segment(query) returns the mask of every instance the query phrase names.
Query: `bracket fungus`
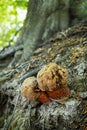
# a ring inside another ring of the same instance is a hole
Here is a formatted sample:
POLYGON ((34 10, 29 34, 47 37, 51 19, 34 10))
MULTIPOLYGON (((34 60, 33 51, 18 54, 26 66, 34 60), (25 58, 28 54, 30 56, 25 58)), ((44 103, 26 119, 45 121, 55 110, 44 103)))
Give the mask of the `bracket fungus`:
POLYGON ((40 92, 38 91, 40 91, 38 87, 37 80, 35 77, 28 77, 30 78, 26 78, 23 83, 21 88, 21 92, 24 97, 30 100, 34 100, 32 101, 37 100, 38 96, 39 98, 40 92))
POLYGON ((64 69, 60 66, 55 63, 51 63, 49 64, 40 70, 37 75, 37 80, 39 87, 40 90, 45 91, 46 91, 48 96, 49 96, 49 100, 50 98, 55 99, 59 99, 57 100, 62 99, 68 97, 70 95, 70 91, 68 87, 67 86, 67 73, 65 69, 64 69))
POLYGON ((37 81, 39 85, 40 90, 45 91, 51 91, 55 90, 60 87, 63 87, 67 85, 67 74, 66 70, 61 67, 55 63, 51 63, 49 64, 40 70, 37 75, 37 81))
POLYGON ((67 87, 61 87, 56 90, 52 91, 48 91, 47 93, 49 97, 50 100, 54 99, 58 100, 58 102, 62 103, 62 101, 63 101, 69 97, 70 93, 70 89, 66 86, 67 87))
POLYGON ((30 77, 26 79, 25 79, 22 85, 21 89, 21 93, 24 98, 25 96, 25 98, 30 100, 31 101, 38 101, 44 103, 49 102, 50 101, 48 97, 45 93, 45 92, 40 91, 40 89, 38 87, 37 79, 34 77, 30 77))
POLYGON ((60 66, 55 63, 51 63, 49 64, 40 70, 37 75, 37 78, 34 77, 30 77, 24 80, 24 81, 21 88, 21 92, 24 97, 32 101, 38 101, 44 103, 50 102, 53 99, 61 100, 66 98, 69 97, 70 93, 70 89, 67 86, 67 73, 65 69, 64 69, 60 66))

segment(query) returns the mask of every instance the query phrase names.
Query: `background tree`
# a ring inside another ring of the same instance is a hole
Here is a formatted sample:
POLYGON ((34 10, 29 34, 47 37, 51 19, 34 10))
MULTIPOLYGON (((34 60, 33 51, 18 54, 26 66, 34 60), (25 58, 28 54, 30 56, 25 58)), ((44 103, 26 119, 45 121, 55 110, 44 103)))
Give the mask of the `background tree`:
POLYGON ((34 49, 40 44, 43 44, 43 42, 54 36, 55 36, 58 31, 61 31, 67 28, 71 25, 76 23, 80 20, 87 17, 86 16, 87 12, 85 13, 83 13, 85 9, 84 8, 84 2, 87 0, 75 0, 77 1, 71 0, 36 0, 29 0, 27 14, 22 31, 20 35, 18 41, 17 39, 17 44, 23 44, 24 46, 24 48, 22 58, 23 59, 27 60, 31 54, 32 54, 34 49))

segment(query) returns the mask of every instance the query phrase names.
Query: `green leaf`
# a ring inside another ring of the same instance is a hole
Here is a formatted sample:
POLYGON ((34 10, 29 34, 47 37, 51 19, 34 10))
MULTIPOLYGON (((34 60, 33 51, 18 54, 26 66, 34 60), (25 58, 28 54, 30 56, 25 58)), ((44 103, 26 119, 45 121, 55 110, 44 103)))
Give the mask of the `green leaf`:
POLYGON ((9 41, 11 41, 12 37, 13 39, 11 43, 13 43, 11 44, 15 43, 15 39, 17 38, 13 38, 16 37, 17 37, 18 33, 17 34, 16 36, 15 36, 16 32, 20 29, 23 24, 23 22, 25 18, 27 10, 27 8, 28 0, 7 0, 3 1, 5 0, 0 0, 0 48, 1 48, 9 44, 9 41), (23 16, 24 13, 24 18, 23 16))

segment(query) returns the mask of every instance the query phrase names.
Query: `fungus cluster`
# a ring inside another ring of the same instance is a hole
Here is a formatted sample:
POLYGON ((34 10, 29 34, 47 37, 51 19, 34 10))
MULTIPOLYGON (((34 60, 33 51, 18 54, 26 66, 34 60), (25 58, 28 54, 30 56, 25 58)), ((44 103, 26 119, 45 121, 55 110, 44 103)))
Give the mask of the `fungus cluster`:
POLYGON ((24 97, 30 100, 37 101, 44 103, 51 101, 53 99, 54 99, 58 100, 63 99, 67 97, 69 97, 70 93, 70 91, 68 87, 67 86, 67 73, 65 69, 64 69, 60 66, 55 63, 51 63, 41 69, 38 73, 37 76, 37 78, 33 77, 30 77, 24 80, 24 81, 21 88, 21 92, 24 97))
POLYGON ((38 101, 44 103, 49 102, 49 100, 48 96, 45 94, 46 93, 40 90, 38 85, 37 80, 35 77, 28 77, 30 78, 26 78, 23 83, 21 88, 21 92, 22 96, 26 98, 27 99, 31 100, 32 101, 38 101))
POLYGON ((67 85, 67 74, 65 70, 61 67, 58 65, 54 63, 51 63, 49 64, 39 71, 37 75, 37 79, 39 86, 39 88, 43 91, 51 91, 55 90, 60 87, 63 87, 67 85))
POLYGON ((37 79, 34 77, 30 77, 26 79, 25 79, 22 85, 21 92, 24 97, 30 100, 34 100, 33 101, 38 99, 38 98, 40 95, 40 91, 38 87, 37 79))

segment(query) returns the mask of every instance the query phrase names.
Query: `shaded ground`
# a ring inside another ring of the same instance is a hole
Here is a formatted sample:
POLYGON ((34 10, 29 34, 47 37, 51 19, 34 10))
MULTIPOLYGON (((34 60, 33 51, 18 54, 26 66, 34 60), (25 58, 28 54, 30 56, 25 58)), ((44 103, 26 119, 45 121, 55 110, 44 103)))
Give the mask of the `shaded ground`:
POLYGON ((13 130, 31 130, 35 129, 46 130, 50 129, 58 130, 56 129, 63 130, 78 130, 76 129, 82 130, 86 130, 87 128, 87 24, 85 23, 81 23, 63 32, 58 33, 52 38, 47 41, 36 50, 35 51, 33 56, 31 56, 29 60, 25 62, 20 64, 14 61, 14 65, 12 68, 9 64, 9 63, 12 59, 15 52, 23 49, 23 47, 21 47, 17 48, 12 50, 14 51, 9 51, 9 55, 7 52, 13 48, 11 47, 7 48, 0 52, 0 70, 1 68, 0 75, 0 128, 6 130, 10 129, 13 130), (37 102, 30 102, 25 99, 21 97, 20 90, 21 84, 25 78, 29 77, 30 76, 36 76, 38 71, 45 65, 50 62, 55 62, 60 65, 67 69, 68 73, 68 85, 70 88, 72 93, 70 98, 62 105, 63 104, 59 104, 55 101, 50 102, 52 103, 46 104, 41 104, 37 102))

